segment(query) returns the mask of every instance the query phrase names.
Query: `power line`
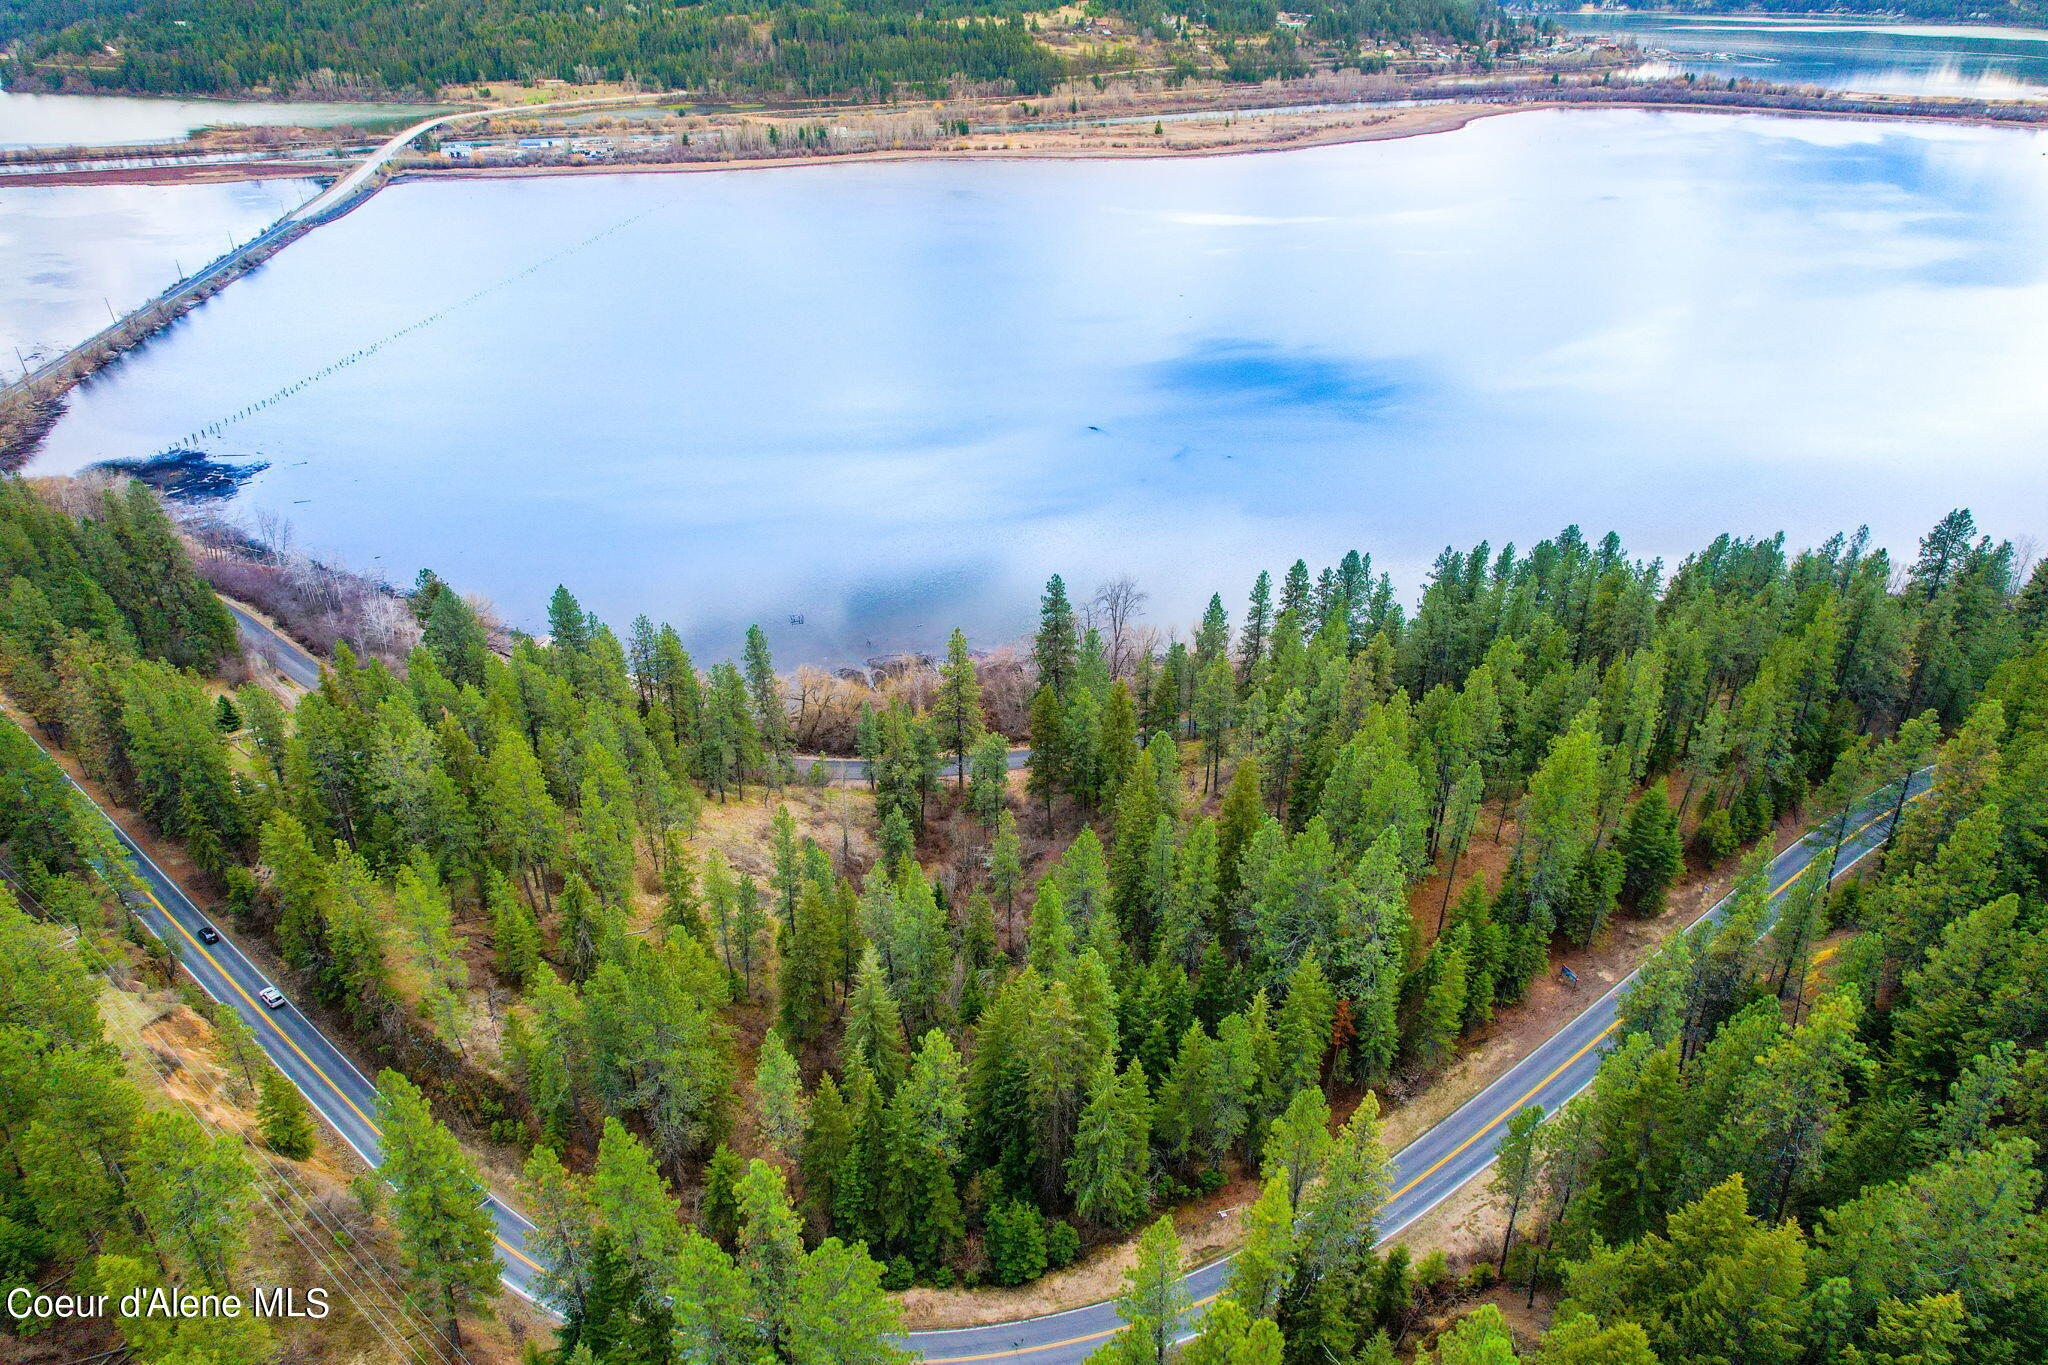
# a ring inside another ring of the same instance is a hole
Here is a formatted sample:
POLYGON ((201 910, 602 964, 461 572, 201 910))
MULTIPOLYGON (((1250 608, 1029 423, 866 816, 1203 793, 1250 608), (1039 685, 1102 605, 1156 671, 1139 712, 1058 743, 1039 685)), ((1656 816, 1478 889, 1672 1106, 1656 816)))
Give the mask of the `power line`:
MULTIPOLYGON (((122 1018, 134 1036, 137 1050, 158 1075, 164 1091, 180 1104, 203 1129, 234 1138, 254 1154, 252 1187, 277 1219, 279 1224, 344 1291, 364 1317, 395 1348, 408 1348, 419 1365, 437 1365, 414 1344, 414 1335, 402 1332, 392 1318, 404 1319, 409 1312, 427 1316, 410 1294, 366 1264, 356 1255, 343 1230, 326 1220, 313 1197, 283 1165, 270 1160, 270 1154, 255 1145, 246 1133, 226 1134, 171 1086, 171 1077, 133 1019, 122 1018), (352 1261, 360 1275, 352 1274, 321 1251, 292 1223, 261 1178, 267 1172, 301 1205, 309 1232, 314 1224, 352 1261), (380 1290, 392 1303, 393 1313, 377 1307, 359 1291, 365 1288, 380 1290)), ((8 868, 0 864, 0 874, 46 923, 67 923, 31 894, 8 868)), ((111 990, 121 991, 109 967, 100 968, 111 990)), ((458 1358, 468 1359, 456 1348, 458 1358)))

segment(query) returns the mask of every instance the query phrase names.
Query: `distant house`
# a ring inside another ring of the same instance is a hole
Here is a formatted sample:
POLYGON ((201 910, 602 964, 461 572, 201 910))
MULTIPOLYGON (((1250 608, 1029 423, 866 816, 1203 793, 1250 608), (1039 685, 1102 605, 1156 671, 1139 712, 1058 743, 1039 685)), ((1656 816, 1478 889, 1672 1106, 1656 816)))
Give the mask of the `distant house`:
POLYGON ((461 144, 445 144, 441 149, 444 155, 452 159, 472 159, 473 148, 468 144, 461 144))

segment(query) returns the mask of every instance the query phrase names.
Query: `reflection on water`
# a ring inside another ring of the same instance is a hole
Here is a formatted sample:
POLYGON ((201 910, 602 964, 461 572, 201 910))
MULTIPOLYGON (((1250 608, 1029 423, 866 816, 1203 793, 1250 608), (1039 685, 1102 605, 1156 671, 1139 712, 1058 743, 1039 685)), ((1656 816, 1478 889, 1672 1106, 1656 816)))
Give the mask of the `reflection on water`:
POLYGON ((33 365, 80 342, 108 324, 110 317, 139 307, 181 277, 251 237, 318 189, 309 178, 225 184, 72 186, 24 188, 0 184, 0 373, 12 380, 21 364, 33 365))
POLYGON ((1634 111, 1544 111, 1486 119, 1452 135, 1256 156, 1100 162, 854 164, 765 171, 402 184, 303 240, 80 394, 40 464, 52 470, 147 454, 456 301, 476 300, 233 427, 208 453, 268 459, 239 501, 291 516, 305 545, 406 581, 422 564, 491 595, 529 626, 559 580, 608 618, 670 617, 697 649, 723 655, 751 619, 770 624, 783 657, 837 659, 938 642, 955 622, 985 645, 1027 629, 1043 576, 1059 569, 1079 591, 1126 571, 1152 593, 1153 619, 1186 622, 1215 587, 1237 602, 1257 569, 1367 549, 1410 590, 1445 541, 1533 540, 1571 521, 1622 530, 1637 553, 1676 555, 1723 529, 1815 539, 1863 521, 1900 546, 1958 502, 2000 535, 2031 531, 2048 512, 2048 328, 2048 136, 2002 130, 1634 111))
POLYGON ((2048 30, 1979 26, 1790 20, 1753 17, 1589 12, 1553 15, 1570 32, 1631 39, 1655 58, 1641 73, 1653 77, 1685 72, 1706 80, 1729 78, 1887 94, 1959 96, 1990 99, 2048 99, 2048 30))
POLYGON ((0 90, 0 148, 98 146, 181 141, 192 131, 209 126, 277 126, 328 127, 348 125, 374 129, 446 107, 380 104, 206 100, 85 95, 18 94, 0 90))

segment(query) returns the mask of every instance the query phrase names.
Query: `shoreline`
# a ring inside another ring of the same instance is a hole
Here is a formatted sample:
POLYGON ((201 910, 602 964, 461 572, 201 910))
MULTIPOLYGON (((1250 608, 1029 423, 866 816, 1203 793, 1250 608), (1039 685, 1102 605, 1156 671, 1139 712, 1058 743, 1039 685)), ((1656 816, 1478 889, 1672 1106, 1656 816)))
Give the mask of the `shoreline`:
MULTIPOLYGON (((319 203, 340 184, 352 184, 352 194, 313 219, 289 213, 266 233, 12 385, 0 397, 0 472, 25 469, 62 413, 68 392, 310 228, 359 206, 391 181, 764 170, 797 166, 919 161, 1067 161, 1247 155, 1402 139, 1461 130, 1480 118, 1548 109, 1638 110, 1818 117, 1881 122, 1950 123, 2048 132, 2048 103, 2036 106, 1866 98, 1806 102, 1810 97, 1769 90, 1698 94, 1688 88, 1615 91, 1603 84, 1563 98, 1528 98, 1520 92, 1391 108, 1386 103, 1214 109, 1176 120, 1168 134, 1162 111, 1047 129, 998 128, 940 146, 900 146, 822 155, 724 157, 694 161, 604 161, 580 165, 408 166, 385 162, 364 182, 361 165, 338 174, 308 203, 319 203)), ((77 185, 256 180, 307 175, 305 163, 243 163, 167 166, 7 177, 18 185, 77 185)))
MULTIPOLYGON (((1116 127, 1098 125, 1036 133, 1027 145, 963 146, 896 148, 825 155, 771 156, 672 162, 603 162, 575 165, 396 168, 387 183, 600 175, 688 174, 913 161, 1045 161, 1167 159, 1264 154, 1300 149, 1394 140, 1458 131, 1479 119, 1547 110, 1612 110, 1815 118, 1885 123, 1947 124, 2026 131, 2048 131, 2048 104, 2035 111, 2036 117, 1999 117, 1979 109, 1886 109, 1875 99, 1851 108, 1804 108, 1735 100, 1690 102, 1619 95, 1598 99, 1447 102, 1400 109, 1349 109, 1336 106, 1299 113, 1271 114, 1254 107, 1215 110, 1213 120, 1241 124, 1274 123, 1255 136, 1208 143, 1150 143, 1141 118, 1116 127)), ((317 170, 302 162, 257 162, 66 171, 5 177, 5 182, 22 188, 85 185, 232 183, 278 179, 322 178, 317 170)), ((1175 130, 1200 130, 1201 123, 1178 122, 1175 130)))

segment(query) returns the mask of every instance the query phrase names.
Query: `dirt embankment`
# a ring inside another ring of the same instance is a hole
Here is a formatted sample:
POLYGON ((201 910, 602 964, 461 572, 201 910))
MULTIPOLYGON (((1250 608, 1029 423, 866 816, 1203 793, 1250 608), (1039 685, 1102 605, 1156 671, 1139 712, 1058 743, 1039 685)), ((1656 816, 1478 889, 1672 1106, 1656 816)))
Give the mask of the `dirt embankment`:
MULTIPOLYGON (((1388 1149, 1398 1151, 1520 1062, 1544 1039, 1643 962, 1665 942, 1709 911, 1727 892, 1738 868, 1734 862, 1690 875, 1671 895, 1664 914, 1646 920, 1618 914, 1591 949, 1554 953, 1553 966, 1570 966, 1580 979, 1576 990, 1560 984, 1555 970, 1532 984, 1523 1003, 1500 1011, 1490 1029, 1465 1042, 1454 1061, 1409 1095, 1383 1095, 1383 1132, 1388 1149)), ((914 1330, 975 1326, 1061 1311, 1114 1297, 1135 1254, 1134 1242, 1127 1241, 1098 1248, 1073 1266, 1016 1289, 952 1290, 914 1289, 901 1296, 906 1326, 914 1330)), ((1485 1180, 1477 1178, 1404 1230, 1399 1240, 1418 1257, 1440 1248, 1456 1267, 1473 1263, 1495 1252, 1503 1225, 1485 1198, 1485 1180)), ((1242 1214, 1259 1192, 1255 1173, 1242 1172, 1214 1195, 1179 1208, 1173 1215, 1190 1265, 1203 1263, 1233 1251, 1241 1238, 1242 1214)), ((1513 844, 1511 824, 1497 838, 1476 840, 1458 880, 1483 871, 1513 844)), ((1433 921, 1442 879, 1432 878, 1418 887, 1411 904, 1417 919, 1433 921)), ((1774 835, 1774 849, 1782 850, 1800 839, 1804 826, 1788 818, 1774 835)), ((1352 1107, 1349 1101, 1336 1106, 1340 1117, 1352 1107)))
MULTIPOLYGON (((1255 105, 1197 110, 1164 105, 1148 112, 1138 105, 1112 119, 1071 118, 1056 126, 1002 126, 936 139, 929 145, 823 154, 797 150, 794 141, 713 160, 591 159, 569 164, 497 165, 406 163, 393 179, 454 179, 709 172, 928 159, 1119 159, 1251 154, 1297 148, 1398 139, 1455 131, 1480 118, 1544 108, 1629 109, 1931 122, 2026 128, 2048 124, 2048 108, 2013 102, 1875 96, 1853 97, 1774 89, 1703 90, 1654 86, 1528 86, 1512 92, 1418 92, 1430 102, 1417 106, 1259 108, 1255 105)), ((69 171, 13 178, 19 184, 183 183, 304 176, 305 162, 247 162, 226 164, 69 171)), ((812 122, 805 118, 762 118, 763 124, 812 122)))

